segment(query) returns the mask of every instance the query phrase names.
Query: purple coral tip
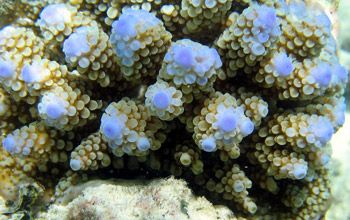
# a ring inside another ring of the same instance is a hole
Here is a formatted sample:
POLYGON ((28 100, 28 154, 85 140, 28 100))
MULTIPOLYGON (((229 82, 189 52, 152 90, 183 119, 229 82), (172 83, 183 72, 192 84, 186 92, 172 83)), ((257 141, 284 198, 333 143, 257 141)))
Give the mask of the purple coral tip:
POLYGON ((14 66, 12 62, 13 61, 5 60, 7 61, 0 60, 0 77, 4 78, 8 78, 12 76, 14 72, 15 67, 14 66))
POLYGON ((328 63, 320 63, 319 65, 315 67, 310 70, 311 75, 315 78, 317 83, 322 87, 328 87, 328 86, 330 82, 332 77, 332 73, 330 67, 328 63))
MULTIPOLYGON (((125 17, 120 18, 120 20, 116 21, 115 26, 115 27, 117 34, 123 37, 126 36, 131 37, 135 37, 136 35, 137 34, 134 26, 135 26, 135 18, 131 16, 129 16, 125 17), (131 19, 131 20, 129 19, 130 17, 131 19)), ((133 14, 137 12, 132 11, 129 13, 133 14)))
POLYGON ((117 121, 110 120, 110 121, 105 122, 103 126, 103 131, 104 135, 110 139, 114 139, 121 135, 122 134, 122 130, 117 121))
POLYGON ((237 120, 234 114, 224 113, 220 119, 218 120, 218 124, 219 128, 225 132, 230 132, 236 129, 237 125, 237 120))
POLYGON ((54 119, 58 119, 63 115, 64 115, 65 110, 62 106, 57 103, 54 103, 53 102, 49 103, 46 107, 46 113, 49 118, 54 119))
POLYGON ((2 142, 2 144, 5 150, 9 151, 8 152, 12 154, 13 153, 19 153, 19 148, 17 148, 17 143, 14 137, 11 134, 7 136, 2 142))
POLYGON ((242 122, 241 121, 240 128, 240 132, 245 136, 246 136, 252 133, 254 129, 254 124, 249 119, 247 120, 246 120, 242 122))
POLYGON ((161 91, 158 92, 154 95, 153 102, 156 107, 162 109, 164 109, 168 107, 170 103, 170 101, 167 94, 165 92, 161 91))
POLYGON ((286 54, 279 54, 275 60, 274 65, 274 66, 277 73, 282 76, 288 76, 294 69, 293 62, 292 64, 292 59, 286 56, 286 54))
POLYGON ((181 47, 177 49, 179 50, 174 51, 175 53, 174 57, 177 63, 181 66, 186 68, 190 68, 193 62, 194 62, 194 58, 190 48, 188 48, 184 46, 181 47))
POLYGON ((259 10, 259 14, 258 19, 263 27, 270 27, 274 25, 276 21, 276 13, 274 9, 270 7, 263 5, 259 10))
POLYGON ((82 27, 79 29, 77 29, 78 33, 74 33, 69 36, 69 38, 64 41, 62 50, 65 54, 67 56, 76 57, 74 56, 79 56, 84 53, 86 53, 90 51, 90 47, 86 38, 86 28, 82 27))
POLYGON ((23 81, 25 81, 27 83, 32 83, 41 81, 41 69, 39 65, 35 64, 30 64, 32 65, 25 65, 22 69, 21 74, 23 81))

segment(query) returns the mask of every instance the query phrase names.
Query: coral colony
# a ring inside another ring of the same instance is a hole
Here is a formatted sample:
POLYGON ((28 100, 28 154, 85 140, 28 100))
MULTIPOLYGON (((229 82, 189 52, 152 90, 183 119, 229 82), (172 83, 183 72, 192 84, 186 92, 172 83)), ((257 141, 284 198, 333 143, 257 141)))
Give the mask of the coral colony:
POLYGON ((110 178, 122 178, 117 173, 127 170, 145 175, 160 172, 182 177, 214 201, 229 206, 234 212, 233 219, 318 219, 323 216, 330 204, 330 158, 332 151, 329 141, 334 133, 343 125, 345 107, 343 94, 348 78, 346 69, 340 65, 336 53, 336 42, 331 33, 332 24, 322 8, 316 1, 280 0, 162 0, 111 0, 53 0, 39 1, 19 0, 17 9, 8 19, 8 24, 0 30, 0 107, 1 129, 0 170, 0 195, 6 199, 15 200, 22 182, 30 180, 44 185, 47 193, 54 191, 53 200, 58 199, 72 186, 85 181, 91 176, 98 176, 95 170, 112 172, 110 178))

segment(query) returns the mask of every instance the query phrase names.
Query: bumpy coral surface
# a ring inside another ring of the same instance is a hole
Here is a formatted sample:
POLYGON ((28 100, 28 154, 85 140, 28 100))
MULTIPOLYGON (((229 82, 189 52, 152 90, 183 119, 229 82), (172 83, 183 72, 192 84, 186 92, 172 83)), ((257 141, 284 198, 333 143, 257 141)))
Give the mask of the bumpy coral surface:
POLYGON ((184 178, 191 183, 196 193, 203 195, 219 204, 227 205, 238 219, 320 219, 330 206, 331 137, 344 123, 345 100, 343 96, 349 73, 339 63, 336 53, 336 42, 331 32, 332 24, 321 5, 315 1, 287 0, 265 0, 261 1, 237 0, 126 1, 88 0, 71 1, 53 0, 36 1, 18 0, 17 10, 11 5, 12 14, 0 31, 0 172, 0 196, 16 201, 18 185, 30 178, 46 186, 46 195, 59 202, 78 184, 93 178, 150 178, 170 174, 184 178))

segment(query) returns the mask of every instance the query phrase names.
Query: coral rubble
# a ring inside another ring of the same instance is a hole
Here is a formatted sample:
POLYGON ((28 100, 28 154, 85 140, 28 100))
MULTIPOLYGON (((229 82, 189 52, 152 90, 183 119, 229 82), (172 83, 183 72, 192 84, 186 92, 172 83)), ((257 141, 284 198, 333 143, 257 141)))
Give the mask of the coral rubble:
POLYGON ((191 193, 191 189, 187 187, 185 181, 172 178, 166 179, 156 179, 149 182, 142 181, 121 180, 117 179, 113 180, 97 180, 77 185, 77 190, 84 193, 78 197, 70 199, 66 201, 67 205, 57 204, 51 206, 47 213, 42 213, 38 219, 66 220, 73 219, 170 219, 204 219, 214 219, 218 218, 226 220, 236 220, 231 210, 223 206, 214 206, 203 197, 196 197, 191 193))

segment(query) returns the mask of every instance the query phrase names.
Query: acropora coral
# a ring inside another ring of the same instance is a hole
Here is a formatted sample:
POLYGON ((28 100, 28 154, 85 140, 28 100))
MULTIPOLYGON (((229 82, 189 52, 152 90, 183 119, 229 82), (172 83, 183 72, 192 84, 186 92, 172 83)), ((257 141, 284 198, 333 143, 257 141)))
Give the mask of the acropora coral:
POLYGON ((318 219, 325 214, 331 202, 330 179, 332 147, 329 142, 333 135, 344 123, 345 100, 343 96, 349 75, 337 58, 337 43, 332 34, 332 23, 322 6, 316 1, 288 0, 137 0, 69 0, 16 0, 16 9, 9 5, 11 15, 0 31, 0 144, 0 195, 9 200, 16 200, 20 183, 31 177, 44 186, 52 201, 60 201, 69 189, 80 183, 97 178, 150 178, 160 175, 174 175, 186 179, 198 194, 205 195, 215 203, 227 205, 238 219, 318 219))

